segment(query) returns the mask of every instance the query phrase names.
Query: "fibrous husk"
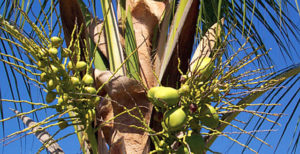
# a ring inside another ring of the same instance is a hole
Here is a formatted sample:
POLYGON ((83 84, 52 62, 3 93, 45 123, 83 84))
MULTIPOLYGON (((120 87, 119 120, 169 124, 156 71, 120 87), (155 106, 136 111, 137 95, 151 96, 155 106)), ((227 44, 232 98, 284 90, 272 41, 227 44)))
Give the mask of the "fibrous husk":
POLYGON ((133 27, 133 28, 135 32, 138 55, 139 59, 141 76, 143 80, 143 83, 149 87, 157 86, 156 85, 156 79, 153 73, 153 69, 151 61, 151 42, 154 29, 158 24, 165 8, 165 3, 151 0, 130 0, 126 1, 126 9, 130 9, 132 17, 133 27))
POLYGON ((149 125, 152 110, 152 106, 147 99, 145 90, 143 86, 137 81, 133 79, 129 78, 125 76, 112 76, 113 74, 108 71, 100 71, 96 69, 94 73, 95 75, 96 87, 98 88, 104 84, 103 89, 107 94, 110 98, 104 99, 104 104, 101 103, 99 109, 101 115, 102 121, 100 121, 100 125, 105 123, 105 121, 109 120, 113 117, 126 110, 137 108, 129 113, 138 117, 141 121, 136 119, 127 113, 123 114, 115 119, 110 123, 101 128, 104 133, 105 138, 110 147, 114 149, 114 145, 119 147, 121 143, 116 144, 117 141, 124 140, 123 144, 124 144, 126 154, 127 153, 139 153, 148 152, 148 148, 147 144, 148 140, 148 133, 141 129, 136 128, 132 126, 140 127, 146 129, 146 126, 143 125, 149 125), (142 115, 137 111, 139 110, 141 111, 142 115))

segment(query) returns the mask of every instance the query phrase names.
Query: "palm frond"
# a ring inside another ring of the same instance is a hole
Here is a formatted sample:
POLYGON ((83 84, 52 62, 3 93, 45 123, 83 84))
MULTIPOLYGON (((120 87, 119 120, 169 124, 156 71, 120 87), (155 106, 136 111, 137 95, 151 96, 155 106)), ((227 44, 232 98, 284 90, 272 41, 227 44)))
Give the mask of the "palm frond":
POLYGON ((120 73, 117 74, 124 75, 126 74, 124 67, 122 64, 124 60, 123 54, 123 50, 120 43, 118 26, 117 25, 116 17, 114 11, 113 6, 111 2, 105 0, 101 0, 101 4, 102 10, 104 17, 104 26, 105 30, 108 53, 109 53, 110 68, 112 71, 116 71, 120 73))
POLYGON ((32 130, 31 130, 44 146, 45 146, 50 153, 58 153, 58 154, 63 154, 64 153, 61 147, 59 146, 59 144, 53 140, 53 137, 44 129, 41 126, 36 126, 38 124, 31 119, 32 119, 24 115, 20 115, 20 112, 16 110, 13 109, 11 109, 16 115, 20 115, 19 118, 22 119, 23 123, 26 124, 28 127, 36 126, 36 127, 33 127, 32 130))
POLYGON ((162 58, 161 63, 162 61, 160 68, 161 66, 161 70, 160 70, 158 79, 161 80, 163 76, 168 64, 170 60, 175 47, 176 43, 177 42, 181 31, 188 13, 189 8, 190 8, 193 1, 188 1, 184 0, 180 2, 176 12, 174 19, 171 26, 170 31, 168 38, 169 38, 166 44, 166 46, 163 53, 164 53, 164 56, 162 58))

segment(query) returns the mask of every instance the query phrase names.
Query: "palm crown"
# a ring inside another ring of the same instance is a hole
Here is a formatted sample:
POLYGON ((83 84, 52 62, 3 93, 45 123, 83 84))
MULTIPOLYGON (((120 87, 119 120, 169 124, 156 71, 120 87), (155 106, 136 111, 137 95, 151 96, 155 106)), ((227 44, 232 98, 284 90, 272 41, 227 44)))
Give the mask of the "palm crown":
POLYGON ((1 5, 0 23, 1 57, 1 78, 6 78, 0 89, 1 117, 3 132, 10 127, 6 122, 18 117, 27 126, 23 127, 19 120, 20 130, 5 136, 4 141, 22 133, 35 135, 43 145, 38 152, 46 148, 52 153, 64 153, 59 145, 60 141, 73 134, 77 134, 81 150, 85 153, 114 153, 119 152, 136 153, 149 152, 202 153, 206 151, 218 151, 212 145, 218 136, 223 136, 247 150, 258 152, 261 147, 251 147, 250 142, 258 142, 270 146, 267 138, 290 105, 294 107, 276 145, 275 151, 289 129, 295 131, 288 150, 296 151, 298 141, 298 124, 293 123, 293 118, 297 115, 300 65, 287 63, 283 70, 277 66, 280 61, 298 61, 297 47, 299 28, 294 19, 289 17, 288 12, 299 13, 298 2, 258 1, 186 0, 176 1, 133 0, 110 1, 55 0, 49 1, 16 1, 4 0, 1 5), (272 51, 265 46, 266 41, 259 29, 260 25, 275 40, 278 50, 272 51), (75 129, 66 135, 61 132, 72 125, 75 129), (239 135, 235 136, 235 131, 226 133, 225 128, 234 128, 239 135), (15 116, 9 113, 8 106, 13 108, 15 116), (262 131, 266 131, 263 137, 256 134, 262 131), (283 57, 279 61, 274 55, 283 57), (56 131, 46 132, 52 127, 56 131), (20 86, 24 88, 26 92, 21 91, 20 86), (291 124, 297 127, 287 127, 291 124), (248 139, 241 139, 245 135, 248 139), (46 115, 41 117, 40 112, 46 115), (28 117, 33 117, 36 122, 28 117), (41 136, 40 132, 47 135, 41 136), (8 87, 9 91, 4 90, 8 87))

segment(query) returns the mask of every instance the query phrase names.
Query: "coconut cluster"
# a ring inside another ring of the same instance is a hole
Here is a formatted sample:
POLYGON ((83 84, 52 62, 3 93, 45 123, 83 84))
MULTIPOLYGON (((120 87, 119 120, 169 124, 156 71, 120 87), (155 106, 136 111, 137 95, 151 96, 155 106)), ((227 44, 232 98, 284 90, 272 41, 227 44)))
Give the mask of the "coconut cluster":
POLYGON ((200 129, 205 126, 206 128, 213 129, 217 128, 219 124, 219 116, 216 107, 212 106, 212 104, 218 102, 220 99, 221 92, 225 90, 221 90, 220 83, 217 79, 213 81, 209 80, 213 72, 214 66, 213 59, 207 57, 199 60, 194 63, 199 63, 192 68, 191 73, 184 75, 181 81, 182 83, 179 89, 161 86, 150 88, 147 94, 148 99, 152 102, 158 112, 163 112, 163 117, 161 121, 163 130, 162 141, 168 140, 167 143, 161 144, 161 149, 175 149, 170 147, 171 145, 177 142, 182 144, 176 149, 176 153, 189 153, 188 146, 192 153, 203 153, 205 148, 203 139, 200 133, 200 129), (177 134, 180 132, 185 134, 179 138, 177 134), (173 140, 169 138, 173 138, 169 136, 174 136, 173 140), (188 144, 187 146, 182 143, 188 144))
MULTIPOLYGON (((73 60, 77 58, 71 58, 81 53, 70 52, 72 51, 68 48, 61 48, 63 42, 61 38, 55 36, 50 38, 50 43, 47 49, 40 49, 35 56, 37 60, 37 64, 38 68, 41 72, 40 77, 40 81, 44 83, 47 91, 46 100, 47 103, 53 103, 57 98, 57 104, 54 106, 58 113, 62 113, 68 110, 73 112, 80 118, 82 122, 87 124, 93 120, 95 116, 95 107, 100 99, 97 95, 97 91, 94 87, 94 79, 91 74, 88 65, 85 61, 73 60), (83 77, 81 72, 87 72, 83 77), (58 56, 59 52, 59 48, 61 49, 60 56, 58 56)), ((68 123, 62 119, 61 119, 59 127, 63 128, 67 127, 68 123)))

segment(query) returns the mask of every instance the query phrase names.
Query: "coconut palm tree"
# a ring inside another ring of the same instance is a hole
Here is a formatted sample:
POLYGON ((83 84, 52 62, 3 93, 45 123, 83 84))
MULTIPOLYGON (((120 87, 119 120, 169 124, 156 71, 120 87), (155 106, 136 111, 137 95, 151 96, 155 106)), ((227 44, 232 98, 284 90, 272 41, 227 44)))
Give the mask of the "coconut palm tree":
POLYGON ((232 142, 221 148, 229 149, 237 145, 244 151, 260 152, 262 145, 273 146, 276 152, 288 131, 294 131, 287 149, 294 153, 297 149, 299 135, 298 124, 295 120, 299 98, 299 56, 297 52, 300 31, 297 21, 300 12, 297 1, 243 1, 203 0, 137 0, 101 1, 76 0, 25 1, 5 0, 0 4, 0 11, 1 71, 0 107, 3 142, 11 142, 16 139, 33 134, 43 145, 37 152, 47 149, 50 153, 64 153, 64 147, 59 145, 70 136, 77 135, 80 147, 83 153, 193 153, 217 152, 220 146, 215 147, 216 139, 223 137, 232 142), (267 141, 285 114, 289 117, 282 125, 277 143, 267 141), (266 35, 278 44, 273 43, 275 51, 268 49, 266 35), (10 121, 17 122, 18 131, 6 131, 14 127, 10 121), (294 13, 296 17, 290 17, 289 13, 294 13), (284 67, 277 67, 284 61, 284 67), (253 143, 261 146, 252 146, 253 143))

